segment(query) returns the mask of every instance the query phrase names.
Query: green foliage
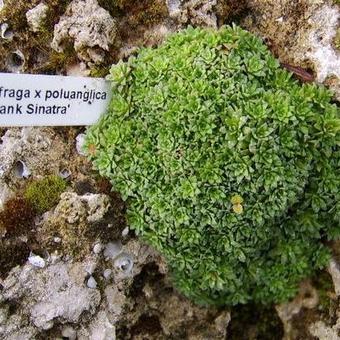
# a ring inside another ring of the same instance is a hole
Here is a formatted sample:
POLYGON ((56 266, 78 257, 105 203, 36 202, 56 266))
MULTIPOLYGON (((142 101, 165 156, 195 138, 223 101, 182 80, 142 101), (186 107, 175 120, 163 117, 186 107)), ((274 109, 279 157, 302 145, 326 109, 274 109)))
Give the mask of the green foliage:
POLYGON ((109 67, 104 66, 100 67, 101 66, 95 66, 97 67, 93 67, 90 72, 90 76, 93 77, 99 78, 104 77, 109 73, 109 67))
POLYGON ((205 304, 230 305, 252 301, 265 303, 285 301, 295 294, 300 280, 326 264, 329 258, 329 251, 321 242, 327 238, 338 238, 340 233, 338 189, 339 185, 339 111, 331 101, 331 92, 314 84, 301 84, 287 71, 280 68, 278 63, 259 38, 235 26, 216 30, 190 28, 169 37, 165 43, 156 49, 146 48, 140 50, 139 55, 112 67, 110 77, 113 87, 113 96, 107 114, 94 126, 88 129, 86 147, 88 155, 101 174, 109 178, 115 190, 121 193, 128 206, 128 221, 137 234, 165 255, 172 270, 174 281, 179 290, 197 302, 205 304))
POLYGON ((28 185, 25 191, 24 196, 32 205, 37 212, 37 213, 41 214, 49 210, 55 206, 59 202, 60 194, 65 190, 67 186, 64 180, 58 176, 50 175, 40 180, 34 181, 28 185))

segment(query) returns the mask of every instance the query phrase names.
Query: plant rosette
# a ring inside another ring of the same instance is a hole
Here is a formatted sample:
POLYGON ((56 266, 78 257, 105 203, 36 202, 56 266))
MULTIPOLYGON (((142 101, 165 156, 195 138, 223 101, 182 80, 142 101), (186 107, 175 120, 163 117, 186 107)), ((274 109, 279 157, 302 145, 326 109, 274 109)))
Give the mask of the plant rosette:
POLYGON ((113 66, 109 78, 112 83, 113 97, 107 112, 97 124, 88 129, 85 146, 88 156, 100 174, 109 178, 115 190, 121 193, 128 206, 128 221, 132 229, 167 258, 176 288, 200 304, 231 305, 252 301, 264 303, 281 302, 294 296, 299 282, 315 270, 326 265, 330 255, 325 240, 338 238, 340 233, 339 222, 339 111, 336 105, 331 103, 332 94, 324 87, 313 84, 301 84, 282 68, 259 38, 236 26, 216 29, 189 28, 171 36, 158 48, 141 48, 137 56, 113 66))

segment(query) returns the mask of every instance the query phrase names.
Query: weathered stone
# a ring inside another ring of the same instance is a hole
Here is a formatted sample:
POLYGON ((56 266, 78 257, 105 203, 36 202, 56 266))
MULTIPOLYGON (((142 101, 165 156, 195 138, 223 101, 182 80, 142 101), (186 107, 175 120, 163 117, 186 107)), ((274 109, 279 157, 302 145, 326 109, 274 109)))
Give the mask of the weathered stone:
POLYGON ((340 322, 340 318, 339 318, 334 326, 329 326, 325 324, 326 323, 320 320, 312 324, 309 328, 310 333, 315 337, 320 340, 339 340, 340 322))
POLYGON ((210 27, 217 28, 217 18, 213 8, 217 5, 217 0, 191 0, 187 1, 179 0, 167 0, 167 5, 170 17, 177 20, 179 23, 184 24, 190 23, 194 25, 202 26, 206 26, 210 27))
POLYGON ((317 291, 311 284, 308 280, 301 283, 299 293, 292 301, 278 305, 277 304, 276 309, 284 327, 285 337, 287 340, 291 338, 292 326, 292 322, 293 317, 299 313, 302 308, 306 308, 310 309, 314 308, 318 305, 319 299, 317 291))
MULTIPOLYGON (((94 314, 100 301, 100 293, 95 289, 90 289, 86 287, 84 283, 86 276, 86 272, 82 263, 64 263, 60 262, 53 265, 48 266, 42 270, 36 271, 30 265, 26 265, 22 268, 18 268, 12 271, 9 276, 3 283, 3 288, 1 295, 5 304, 14 301, 19 301, 20 307, 18 311, 29 318, 34 326, 39 330, 46 330, 52 328, 55 322, 67 322, 74 323, 80 321, 82 314, 86 311, 91 314, 94 314)), ((1 335, 8 336, 8 331, 5 326, 1 335)), ((11 324, 10 319, 6 322, 11 324)))
POLYGON ((85 61, 100 62, 104 59, 100 50, 96 52, 96 48, 108 51, 116 36, 116 22, 107 11, 99 6, 97 0, 74 0, 68 7, 65 14, 61 18, 59 22, 55 27, 54 32, 54 37, 51 45, 53 49, 59 52, 63 52, 64 48, 64 42, 68 40, 74 41, 74 46, 79 58, 85 61))
POLYGON ((48 9, 49 9, 47 5, 43 3, 40 3, 35 7, 28 11, 26 14, 27 21, 30 27, 30 28, 33 32, 37 32, 41 30, 42 26, 43 23, 46 18, 48 13, 48 9))
POLYGON ((328 271, 330 274, 332 278, 334 286, 334 289, 337 296, 340 296, 340 269, 339 265, 336 261, 335 259, 331 259, 331 260, 328 267, 328 271))
POLYGON ((339 51, 335 49, 333 41, 338 27, 338 22, 340 15, 340 10, 339 6, 335 6, 332 1, 318 0, 309 1, 305 0, 298 1, 284 0, 279 2, 258 0, 248 0, 247 5, 250 13, 243 22, 243 26, 253 32, 266 39, 268 45, 274 53, 281 61, 292 65, 314 70, 317 82, 325 83, 335 91, 336 98, 340 101, 340 55, 339 51))

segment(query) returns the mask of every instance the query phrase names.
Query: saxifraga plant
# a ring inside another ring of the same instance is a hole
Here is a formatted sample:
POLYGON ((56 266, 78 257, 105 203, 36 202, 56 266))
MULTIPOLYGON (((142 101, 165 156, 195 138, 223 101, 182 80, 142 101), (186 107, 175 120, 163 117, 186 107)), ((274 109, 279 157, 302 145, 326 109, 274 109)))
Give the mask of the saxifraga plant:
POLYGON ((113 96, 108 111, 97 124, 88 130, 85 148, 96 169, 110 180, 114 188, 122 194, 128 205, 128 222, 137 234, 162 253, 168 261, 176 287, 186 295, 201 304, 231 305, 252 301, 264 303, 282 302, 295 295, 299 281, 326 265, 330 255, 324 241, 340 236, 339 219, 339 113, 336 105, 331 104, 331 94, 326 88, 312 84, 301 84, 282 68, 260 39, 234 25, 217 30, 189 28, 171 36, 160 47, 141 49, 137 57, 133 57, 112 67, 110 77, 113 87, 113 96))

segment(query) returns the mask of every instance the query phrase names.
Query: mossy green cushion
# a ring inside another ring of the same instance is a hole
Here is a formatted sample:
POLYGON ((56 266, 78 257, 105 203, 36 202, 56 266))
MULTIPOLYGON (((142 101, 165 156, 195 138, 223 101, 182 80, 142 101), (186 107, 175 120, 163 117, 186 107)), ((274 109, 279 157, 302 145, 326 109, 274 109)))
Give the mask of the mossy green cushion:
POLYGON ((339 185, 339 109, 331 102, 331 94, 327 89, 311 84, 301 84, 282 68, 259 38, 233 25, 217 30, 189 28, 171 36, 160 47, 140 49, 139 55, 112 67, 110 77, 113 87, 113 97, 107 114, 87 132, 86 150, 96 169, 111 180, 114 188, 122 194, 128 205, 128 222, 137 234, 162 253, 167 259, 178 289, 198 303, 219 305, 245 303, 251 300, 264 303, 285 301, 295 294, 300 280, 326 264, 330 254, 322 241, 340 236, 338 191, 339 185))

